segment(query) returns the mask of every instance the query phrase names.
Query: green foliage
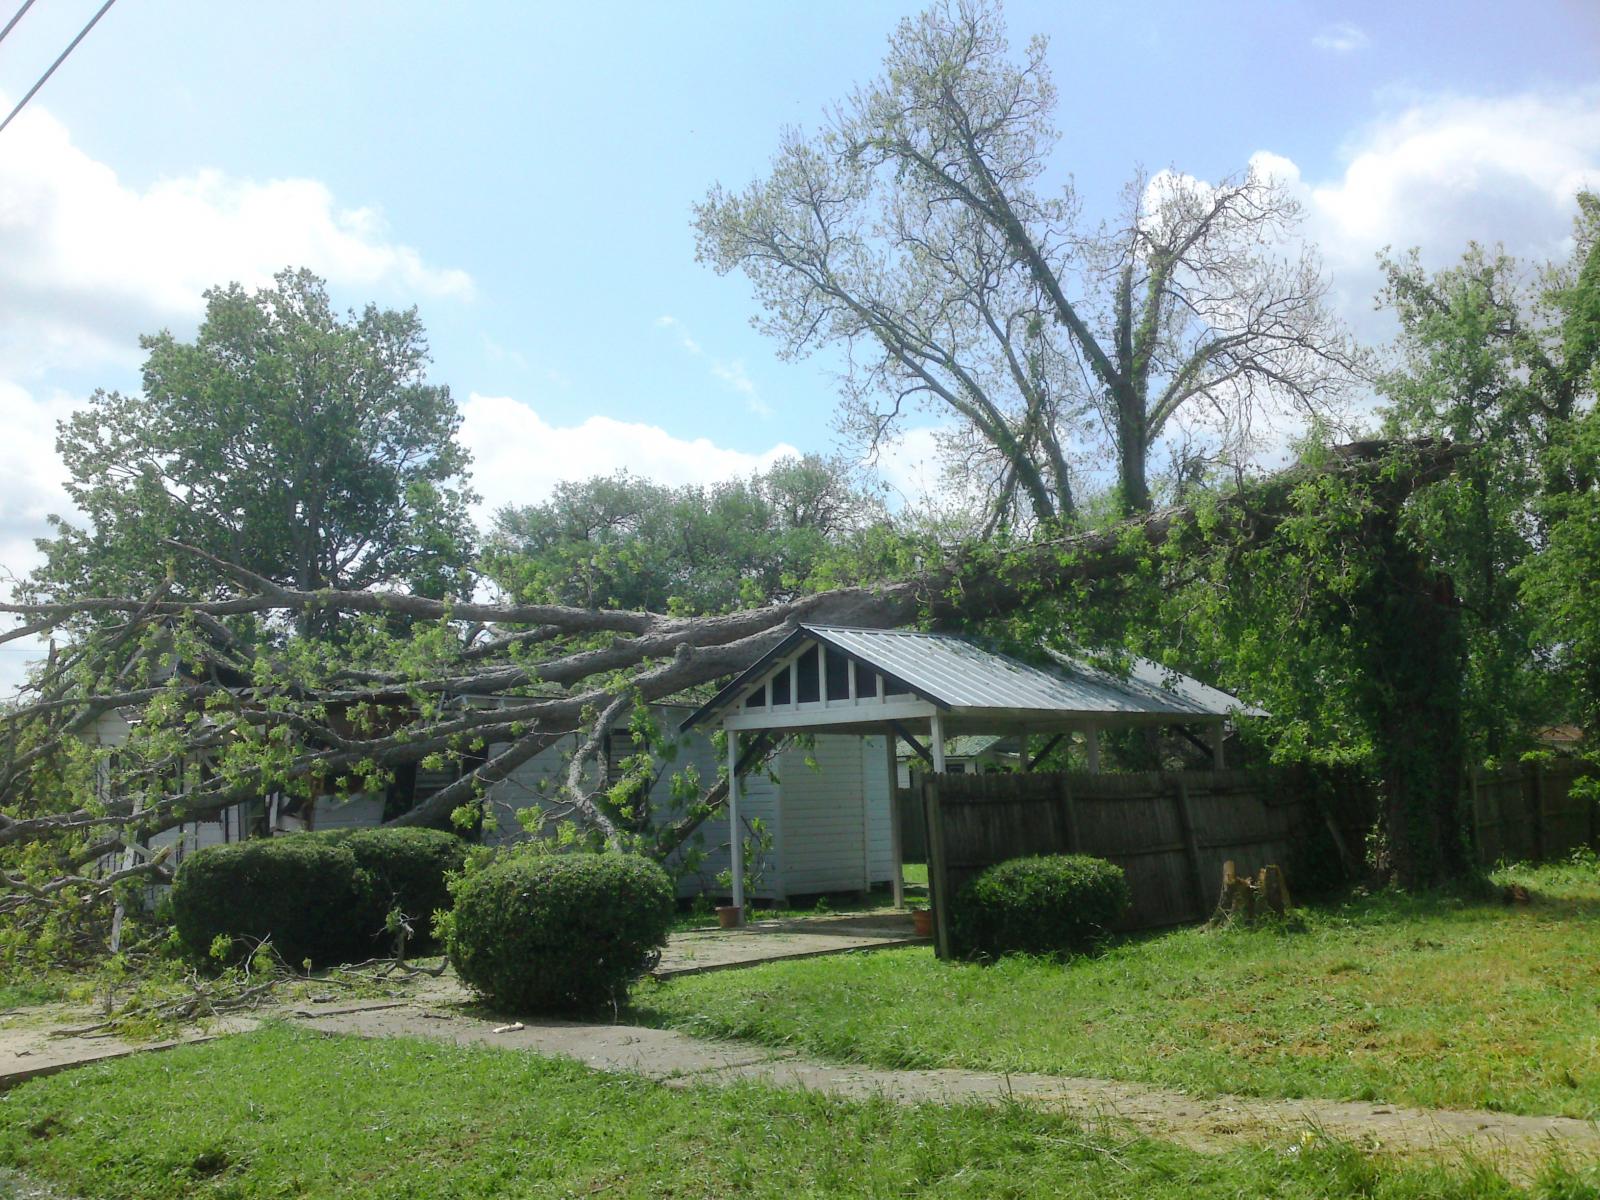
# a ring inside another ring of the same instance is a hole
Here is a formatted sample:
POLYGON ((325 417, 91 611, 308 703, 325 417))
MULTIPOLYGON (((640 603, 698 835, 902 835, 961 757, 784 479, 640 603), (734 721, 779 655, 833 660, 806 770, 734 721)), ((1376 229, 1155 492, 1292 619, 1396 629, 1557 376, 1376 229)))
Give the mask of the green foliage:
POLYGON ((276 953, 293 968, 308 960, 320 967, 367 956, 372 935, 382 930, 382 917, 374 929, 370 882, 351 850, 313 835, 293 835, 205 847, 186 858, 177 872, 170 894, 173 923, 185 952, 201 963, 211 958, 215 942, 223 938, 223 959, 231 962, 251 954, 258 943, 269 940, 276 953))
POLYGON ((460 978, 500 1007, 517 1012, 583 1012, 622 1002, 632 982, 648 968, 664 945, 674 911, 673 886, 663 869, 646 859, 624 854, 534 854, 509 857, 463 878, 454 886, 455 906, 448 926, 447 947, 460 978))
POLYGON ((434 913, 450 910, 452 902, 448 886, 449 878, 464 869, 468 845, 450 832, 421 828, 376 828, 311 834, 350 851, 364 875, 368 898, 367 914, 360 919, 360 928, 376 930, 374 953, 388 953, 395 942, 385 925, 391 913, 399 912, 414 930, 408 941, 408 951, 425 950, 437 942, 434 913))
POLYGON ((792 598, 808 590, 808 581, 821 572, 850 574, 849 563, 858 557, 867 567, 882 554, 872 537, 888 523, 882 503, 862 488, 850 467, 815 456, 779 461, 767 471, 719 485, 670 488, 624 474, 558 485, 550 501, 506 509, 498 513, 484 560, 486 572, 506 591, 529 601, 682 613, 717 613, 792 598))
POLYGON ((68 492, 88 523, 81 527, 53 517, 58 536, 40 544, 48 559, 33 578, 40 596, 145 595, 168 573, 202 595, 222 582, 211 566, 162 545, 164 537, 182 541, 278 582, 309 590, 401 582, 430 595, 462 594, 471 588, 464 571, 472 550, 465 476, 470 460, 455 438, 461 418, 447 388, 425 382, 429 348, 416 313, 367 308, 342 318, 334 311, 321 280, 305 271, 283 271, 271 287, 252 293, 235 284, 206 292, 206 315, 192 344, 164 332, 140 340, 147 355, 138 395, 101 391, 59 428, 58 447, 69 473, 68 492))
POLYGON ((991 866, 961 888, 950 909, 951 945, 958 955, 995 959, 1010 954, 1061 956, 1086 952, 1105 939, 1108 929, 1125 913, 1131 899, 1122 869, 1110 863, 1085 855, 1047 855, 1013 859, 991 866))

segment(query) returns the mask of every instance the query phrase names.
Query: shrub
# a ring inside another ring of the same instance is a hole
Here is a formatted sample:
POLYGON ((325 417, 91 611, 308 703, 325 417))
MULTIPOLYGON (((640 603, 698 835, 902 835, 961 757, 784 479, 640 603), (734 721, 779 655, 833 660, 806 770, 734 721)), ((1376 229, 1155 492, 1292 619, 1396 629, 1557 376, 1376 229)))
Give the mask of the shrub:
POLYGON ((951 910, 952 947, 958 954, 993 958, 1012 953, 1059 956, 1089 950, 1105 936, 1106 931, 1126 910, 1131 900, 1122 869, 1103 860, 1081 855, 1023 857, 995 864, 970 881, 958 892, 951 910))
POLYGON ((370 908, 369 882, 350 849, 316 837, 297 835, 205 847, 189 856, 179 867, 170 895, 174 925, 185 950, 195 959, 206 960, 217 937, 232 939, 235 957, 248 953, 254 942, 269 939, 280 957, 295 967, 308 958, 315 965, 336 963, 365 953, 365 942, 358 928, 370 908))
POLYGON ((589 1010, 622 1002, 632 981, 649 968, 665 941, 674 909, 674 891, 667 874, 656 864, 638 856, 615 854, 537 854, 505 859, 459 881, 454 888, 455 904, 447 932, 447 947, 460 978, 498 1005, 523 1012, 568 1012, 589 1010))
POLYGON ((361 869, 366 873, 370 905, 358 918, 361 927, 356 931, 374 940, 371 950, 376 953, 390 953, 394 943, 385 926, 389 912, 397 908, 411 921, 413 932, 409 950, 430 948, 435 944, 434 913, 452 907, 446 876, 464 867, 466 847, 459 837, 445 831, 418 828, 371 828, 310 835, 348 849, 361 869))

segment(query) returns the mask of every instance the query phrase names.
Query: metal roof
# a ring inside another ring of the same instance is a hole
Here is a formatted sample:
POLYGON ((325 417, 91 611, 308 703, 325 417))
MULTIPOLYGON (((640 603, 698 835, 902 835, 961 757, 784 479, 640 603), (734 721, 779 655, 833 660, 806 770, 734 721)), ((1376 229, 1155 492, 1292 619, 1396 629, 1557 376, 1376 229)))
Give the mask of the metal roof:
POLYGON ((1189 717, 1261 714, 1231 695, 1144 659, 1136 660, 1127 679, 1056 654, 1053 667, 1040 668, 982 648, 953 635, 901 630, 878 630, 815 625, 802 625, 683 722, 686 728, 737 699, 775 663, 808 639, 841 651, 899 681, 921 697, 947 710, 1031 712, 1060 716, 1117 715, 1189 717))

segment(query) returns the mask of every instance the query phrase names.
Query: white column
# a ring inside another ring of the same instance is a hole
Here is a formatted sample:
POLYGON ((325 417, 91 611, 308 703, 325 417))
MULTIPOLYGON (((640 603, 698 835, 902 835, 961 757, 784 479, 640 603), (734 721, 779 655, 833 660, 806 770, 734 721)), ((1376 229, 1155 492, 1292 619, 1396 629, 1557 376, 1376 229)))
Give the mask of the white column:
POLYGON ((1224 747, 1226 732, 1225 723, 1220 721, 1212 725, 1211 732, 1213 759, 1213 769, 1220 771, 1225 767, 1224 756, 1224 747))
POLYGON ((1084 733, 1087 762, 1088 773, 1099 774, 1101 769, 1100 756, 1099 731, 1098 726, 1092 724, 1085 727, 1084 733))
POLYGON ((946 771, 945 758, 945 741, 941 714, 935 711, 930 718, 930 732, 931 748, 933 759, 933 769, 936 774, 942 774, 946 771))
POLYGON ((1020 745, 1019 771, 1023 773, 1031 772, 1030 755, 1030 738, 1027 730, 1024 726, 1018 733, 1020 745))
POLYGON ((731 903, 740 910, 740 923, 744 924, 744 850, 739 810, 738 731, 725 727, 728 746, 728 793, 727 806, 730 836, 732 891, 731 903))
POLYGON ((896 752, 896 735, 892 729, 885 728, 885 756, 886 760, 892 870, 893 905, 897 908, 904 908, 903 845, 898 783, 898 764, 896 752))

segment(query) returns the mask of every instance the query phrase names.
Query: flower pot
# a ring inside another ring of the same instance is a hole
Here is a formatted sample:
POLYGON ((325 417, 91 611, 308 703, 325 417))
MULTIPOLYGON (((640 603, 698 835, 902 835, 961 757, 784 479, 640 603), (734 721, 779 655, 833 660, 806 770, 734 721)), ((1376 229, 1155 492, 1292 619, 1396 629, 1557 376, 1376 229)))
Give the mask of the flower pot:
POLYGON ((924 908, 912 909, 914 925, 914 932, 917 937, 933 937, 933 915, 930 909, 924 908))
POLYGON ((740 927, 742 923, 742 906, 727 905, 717 907, 716 912, 720 927, 724 929, 732 929, 740 927))

